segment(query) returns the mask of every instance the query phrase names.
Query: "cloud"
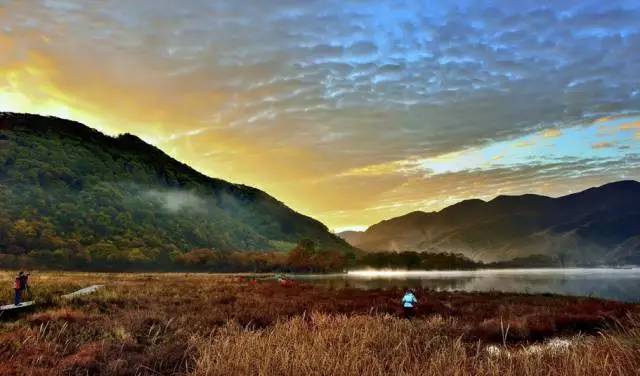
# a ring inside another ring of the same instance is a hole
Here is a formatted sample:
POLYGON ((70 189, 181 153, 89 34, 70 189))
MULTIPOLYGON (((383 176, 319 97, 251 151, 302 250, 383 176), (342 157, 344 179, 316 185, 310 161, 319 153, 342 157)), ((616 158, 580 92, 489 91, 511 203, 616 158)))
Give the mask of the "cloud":
POLYGON ((563 134, 562 133, 560 130, 556 129, 547 129, 549 130, 545 130, 542 134, 543 137, 548 138, 554 138, 558 137, 563 134))
POLYGON ((615 146, 615 144, 610 142, 597 142, 599 143, 594 143, 590 146, 594 149, 600 149, 611 148, 615 146))
POLYGON ((624 123, 619 126, 619 127, 621 130, 640 129, 640 121, 633 121, 635 122, 624 123))
POLYGON ((364 56, 371 55, 375 54, 378 50, 376 46, 372 42, 366 41, 360 41, 353 44, 346 49, 351 54, 357 56, 364 56))
POLYGON ((409 160, 403 160, 401 161, 395 161, 384 163, 360 167, 349 170, 342 173, 339 175, 344 177, 353 176, 375 176, 386 175, 405 172, 416 168, 418 162, 409 160))
POLYGON ((535 142, 531 141, 520 141, 516 143, 515 142, 515 146, 519 148, 524 148, 529 147, 535 145, 535 142))
MULTIPOLYGON (((615 122, 621 115, 632 116, 640 110, 640 63, 637 52, 640 48, 640 6, 633 2, 520 2, 500 1, 496 3, 389 1, 217 1, 188 0, 180 2, 142 0, 125 4, 118 2, 34 1, 5 2, 0 7, 0 94, 2 109, 50 113, 82 120, 109 133, 132 132, 209 175, 260 187, 299 210, 339 227, 366 224, 374 219, 364 215, 334 221, 331 214, 345 207, 392 207, 388 192, 403 192, 425 176, 425 170, 416 175, 402 161, 434 160, 529 135, 535 140, 518 143, 535 158, 544 158, 544 137, 557 141, 569 127, 595 122, 615 122)), ((544 183, 542 177, 526 187, 511 176, 503 183, 526 191, 544 183)), ((431 185, 424 185, 420 195, 432 198, 431 185)), ((592 140, 583 140, 581 148, 591 153, 592 140)), ((450 197, 478 194, 468 188, 450 197)), ((408 204, 388 212, 416 207, 408 204)), ((396 203, 409 202, 396 195, 396 203)))

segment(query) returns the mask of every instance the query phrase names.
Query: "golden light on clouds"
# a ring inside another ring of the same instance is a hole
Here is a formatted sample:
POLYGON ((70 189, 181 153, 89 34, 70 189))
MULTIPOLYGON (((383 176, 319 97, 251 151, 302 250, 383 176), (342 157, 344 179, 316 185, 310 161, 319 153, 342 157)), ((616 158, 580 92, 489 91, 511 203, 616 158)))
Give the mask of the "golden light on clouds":
POLYGON ((610 148, 615 146, 613 143, 609 142, 599 142, 597 143, 593 143, 592 146, 593 149, 601 149, 610 148))
MULTIPOLYGON (((159 147, 174 157, 211 176, 259 187, 303 213, 314 215, 332 225, 321 213, 331 211, 335 208, 346 209, 363 209, 360 204, 354 205, 353 196, 358 192, 363 199, 369 199, 379 185, 367 187, 348 186, 336 189, 335 182, 322 181, 327 176, 341 175, 338 161, 316 155, 302 145, 288 144, 279 146, 274 140, 278 135, 247 135, 243 130, 221 126, 215 122, 203 124, 196 119, 189 119, 187 112, 197 115, 205 103, 216 103, 208 95, 206 100, 189 97, 174 101, 134 90, 119 91, 104 81, 104 90, 99 89, 99 83, 93 82, 94 91, 76 87, 70 81, 68 86, 62 86, 56 77, 63 73, 55 70, 49 62, 33 55, 26 65, 5 67, 0 71, 4 79, 0 99, 0 110, 45 114, 79 121, 113 135, 126 132, 130 132, 159 147)), ((356 175, 364 173, 368 169, 364 166, 356 175)), ((393 172, 391 168, 379 173, 393 172)), ((351 217, 347 221, 358 223, 351 217)))
POLYGON ((524 148, 529 147, 535 145, 535 142, 530 140, 525 140, 514 143, 514 146, 520 148, 524 148))
POLYGON ((558 129, 547 129, 542 132, 542 136, 546 138, 554 138, 558 137, 563 133, 558 129))
MULTIPOLYGON (((315 217, 334 229, 367 225, 414 210, 434 210, 471 197, 490 198, 498 193, 535 193, 555 195, 636 174, 636 162, 598 168, 570 161, 605 153, 609 161, 617 158, 615 147, 594 151, 592 145, 605 141, 625 146, 638 127, 636 98, 631 94, 627 62, 607 61, 607 67, 594 67, 589 55, 628 56, 624 44, 607 46, 606 52, 586 33, 575 39, 583 24, 571 25, 556 37, 552 51, 528 48, 539 43, 525 16, 516 27, 526 31, 510 50, 496 49, 503 31, 486 23, 474 39, 464 29, 442 29, 446 24, 465 23, 477 16, 469 8, 443 13, 444 20, 434 22, 417 8, 403 9, 392 2, 380 1, 353 10, 312 2, 291 3, 278 1, 263 2, 239 0, 225 4, 185 0, 179 4, 141 0, 129 3, 56 1, 16 1, 0 4, 0 110, 46 114, 77 120, 111 135, 130 132, 207 175, 261 188, 296 210, 315 217), (441 34, 427 48, 454 54, 447 58, 417 53, 406 46, 424 46, 421 33, 408 32, 425 28, 441 34), (623 114, 631 119, 598 139, 572 125, 579 124, 606 127, 622 119, 623 114), (550 55, 558 57, 558 65, 530 66, 531 61, 543 61, 550 55), (599 98, 590 96, 591 91, 602 94, 611 110, 603 113, 599 98), (474 51, 483 51, 483 68, 474 69, 474 51), (567 86, 548 84, 572 80, 567 86), (597 120, 583 114, 601 114, 597 120)), ((512 15, 495 15, 512 21, 512 15)))
MULTIPOLYGON (((16 66, 0 67, 0 76, 4 77, 4 84, 0 93, 0 111, 26 112, 44 114, 81 121, 99 127, 101 123, 101 116, 78 108, 71 97, 63 92, 50 82, 49 76, 51 67, 47 63, 45 59, 36 55, 32 55, 28 59, 29 63, 24 67, 16 66)), ((103 131, 110 131, 103 127, 103 131)))
POLYGON ((405 160, 401 161, 395 161, 383 163, 361 167, 355 168, 344 172, 339 175, 345 177, 354 176, 375 176, 393 174, 397 173, 401 173, 405 171, 409 171, 413 167, 415 167, 415 161, 405 160))
MULTIPOLYGON (((484 167, 509 157, 508 148, 501 147, 502 154, 490 153, 484 160, 469 149, 440 154, 424 159, 405 159, 359 166, 352 161, 328 154, 320 154, 302 144, 277 143, 277 139, 283 135, 266 130, 247 134, 245 130, 228 126, 216 119, 207 123, 199 120, 204 101, 191 97, 175 100, 171 97, 156 96, 146 90, 118 91, 105 79, 88 90, 58 77, 70 74, 43 58, 32 56, 26 66, 4 67, 2 71, 5 81, 0 97, 0 110, 48 114, 77 120, 111 134, 131 132, 154 144, 178 159, 211 176, 259 187, 297 210, 316 217, 334 229, 361 227, 415 210, 434 210, 470 197, 490 198, 499 193, 528 192, 535 177, 533 172, 501 170, 493 177, 491 172, 465 172, 465 168, 484 167), (505 181, 505 174, 512 175, 512 182, 505 181), (152 111, 138 111, 149 106, 152 111), (194 113, 194 118, 189 119, 188 112, 194 113), (497 188, 487 193, 488 186, 497 188)), ((546 182, 537 192, 554 194, 562 184, 546 182)), ((509 143, 519 149, 535 146, 536 141, 529 138, 509 143)), ((544 138, 560 138, 564 133, 556 128, 538 134, 544 138)), ((638 121, 620 125, 620 129, 636 129, 638 121)), ((612 146, 606 143, 590 145, 596 149, 612 146)), ((211 103, 215 103, 215 96, 208 95, 211 103)))
POLYGON ((618 127, 622 130, 639 129, 640 129, 640 121, 636 121, 634 122, 624 123, 618 127))
POLYGON ((597 119, 593 122, 596 123, 602 123, 607 122, 613 119, 612 117, 601 117, 597 119))

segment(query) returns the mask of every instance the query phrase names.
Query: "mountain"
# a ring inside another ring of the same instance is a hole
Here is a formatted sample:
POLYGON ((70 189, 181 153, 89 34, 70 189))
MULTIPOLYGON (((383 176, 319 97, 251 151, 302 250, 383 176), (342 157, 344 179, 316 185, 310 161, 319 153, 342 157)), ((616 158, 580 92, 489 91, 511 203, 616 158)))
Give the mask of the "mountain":
POLYGON ((335 234, 338 236, 343 239, 350 244, 352 244, 359 243, 364 233, 364 231, 355 231, 350 230, 346 231, 343 231, 335 234))
POLYGON ((26 254, 54 255, 61 259, 78 256, 109 260, 157 260, 175 256, 192 249, 207 248, 222 251, 252 250, 257 251, 290 250, 302 239, 311 239, 322 249, 351 253, 352 247, 332 233, 320 222, 296 212, 266 193, 255 188, 205 176, 130 134, 110 137, 79 123, 52 117, 0 112, 0 253, 17 255, 26 254))
POLYGON ((528 194, 517 196, 499 196, 488 202, 477 199, 463 201, 436 212, 414 212, 373 225, 357 238, 350 238, 352 245, 368 251, 413 251, 437 253, 442 252, 460 253, 474 260, 491 262, 536 256, 545 256, 561 265, 592 264, 640 264, 640 183, 636 181, 620 181, 557 198, 528 194))

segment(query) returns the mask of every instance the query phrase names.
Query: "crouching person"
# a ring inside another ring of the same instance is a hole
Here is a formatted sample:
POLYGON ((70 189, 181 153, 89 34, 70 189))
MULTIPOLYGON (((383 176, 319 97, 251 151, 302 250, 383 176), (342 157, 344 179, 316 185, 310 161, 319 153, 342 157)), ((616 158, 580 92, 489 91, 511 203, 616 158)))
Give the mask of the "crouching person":
POLYGON ((418 302, 415 296, 413 289, 408 289, 402 299, 403 311, 405 319, 410 319, 415 316, 416 305, 418 302))

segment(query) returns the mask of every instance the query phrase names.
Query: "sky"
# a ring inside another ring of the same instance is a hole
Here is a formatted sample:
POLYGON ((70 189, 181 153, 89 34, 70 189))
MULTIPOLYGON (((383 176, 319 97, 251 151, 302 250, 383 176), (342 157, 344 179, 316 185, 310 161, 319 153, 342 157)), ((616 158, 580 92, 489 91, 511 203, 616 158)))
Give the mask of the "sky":
POLYGON ((130 132, 207 175, 261 188, 294 209, 321 220, 332 230, 361 229, 382 220, 417 210, 433 211, 468 198, 490 199, 500 194, 534 193, 557 196, 622 179, 640 179, 640 1, 440 1, 364 0, 177 1, 151 0, 126 1, 0 0, 0 111, 31 112, 74 119, 112 135, 130 132))

